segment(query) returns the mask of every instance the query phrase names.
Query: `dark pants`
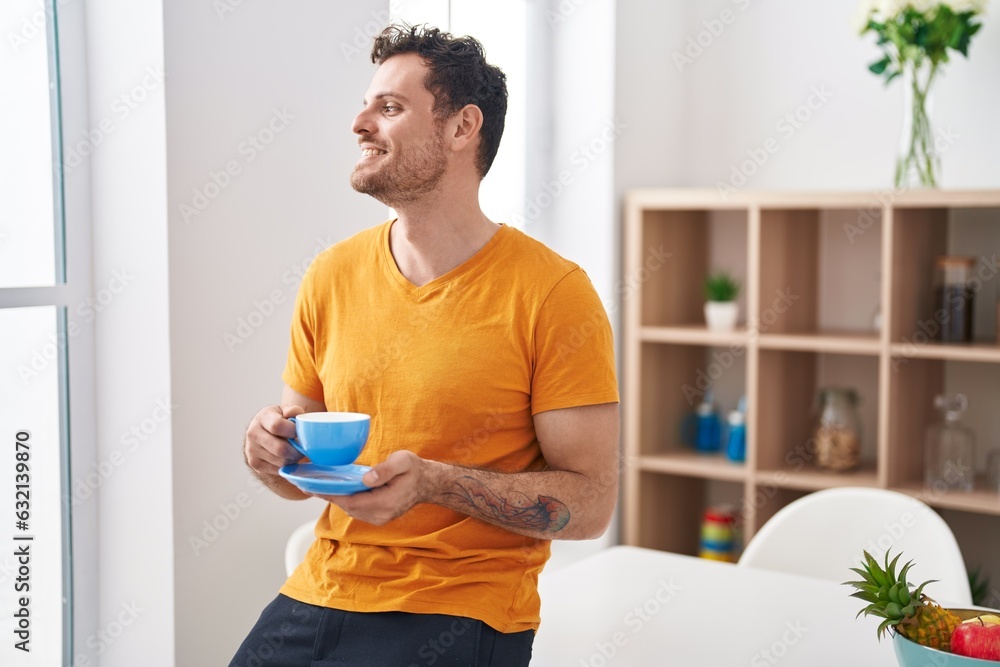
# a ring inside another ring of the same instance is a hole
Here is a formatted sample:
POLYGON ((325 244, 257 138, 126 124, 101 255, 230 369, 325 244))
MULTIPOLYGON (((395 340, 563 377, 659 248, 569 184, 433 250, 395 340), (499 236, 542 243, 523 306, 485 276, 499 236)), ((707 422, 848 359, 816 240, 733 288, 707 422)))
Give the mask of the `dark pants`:
POLYGON ((237 652, 229 667, 324 667, 336 665, 351 667, 444 667, 528 667, 535 631, 504 634, 477 620, 454 616, 397 612, 362 613, 348 612, 302 603, 280 594, 263 611, 258 621, 237 652))

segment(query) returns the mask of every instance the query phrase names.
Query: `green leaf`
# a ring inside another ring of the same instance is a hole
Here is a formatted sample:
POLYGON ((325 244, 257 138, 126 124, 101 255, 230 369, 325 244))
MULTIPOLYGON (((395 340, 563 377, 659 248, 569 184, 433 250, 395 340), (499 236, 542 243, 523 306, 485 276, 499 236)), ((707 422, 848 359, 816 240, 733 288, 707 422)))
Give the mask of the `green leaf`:
POLYGON ((919 600, 925 586, 931 583, 935 583, 940 580, 928 580, 919 585, 917 589, 913 592, 912 597, 919 600))
POLYGON ((912 559, 906 563, 900 571, 898 578, 899 580, 908 586, 906 578, 908 572, 914 563, 912 559))
POLYGON ((882 618, 889 618, 885 612, 879 604, 872 604, 862 610, 866 616, 870 615, 882 618))
POLYGON ((952 47, 959 52, 965 57, 968 58, 968 49, 970 41, 970 36, 968 32, 963 31, 960 36, 958 40, 957 44, 952 47))
POLYGON ((708 301, 719 302, 726 302, 735 301, 740 289, 740 283, 725 272, 721 271, 710 275, 705 279, 704 286, 705 296, 708 301))
MULTIPOLYGON (((896 564, 903 552, 899 552, 888 565, 886 569, 888 573, 888 579, 891 581, 896 581, 895 570, 896 564)), ((888 551, 886 554, 886 559, 888 562, 888 551)))
POLYGON ((956 24, 953 28, 949 37, 947 44, 949 47, 957 49, 965 33, 967 32, 965 27, 960 24, 956 24))
POLYGON ((885 57, 880 60, 869 65, 868 69, 873 73, 877 75, 882 75, 885 71, 887 67, 891 64, 891 60, 889 57, 885 57))
POLYGON ((850 570, 854 572, 863 578, 866 583, 870 584, 876 584, 875 579, 865 570, 858 568, 850 568, 850 570))
POLYGON ((983 574, 981 566, 976 567, 968 570, 968 577, 972 596, 973 604, 977 606, 983 606, 990 587, 990 577, 983 574))

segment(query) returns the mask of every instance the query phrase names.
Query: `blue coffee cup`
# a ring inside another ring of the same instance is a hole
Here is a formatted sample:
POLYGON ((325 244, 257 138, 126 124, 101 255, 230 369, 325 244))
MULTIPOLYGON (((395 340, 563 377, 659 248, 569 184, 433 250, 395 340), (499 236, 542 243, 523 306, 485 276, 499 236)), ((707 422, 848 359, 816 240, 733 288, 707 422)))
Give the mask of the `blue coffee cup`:
POLYGON ((367 414, 347 412, 315 412, 302 414, 289 419, 296 427, 296 437, 287 439, 289 443, 315 464, 327 467, 343 466, 353 463, 366 444, 369 433, 371 417, 367 414))

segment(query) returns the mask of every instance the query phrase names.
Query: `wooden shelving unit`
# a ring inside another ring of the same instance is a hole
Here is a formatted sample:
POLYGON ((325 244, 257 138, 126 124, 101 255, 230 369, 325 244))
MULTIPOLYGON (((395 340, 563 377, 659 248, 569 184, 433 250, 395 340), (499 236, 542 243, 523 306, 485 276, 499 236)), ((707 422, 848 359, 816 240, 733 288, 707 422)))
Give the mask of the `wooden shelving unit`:
POLYGON ((976 343, 946 346, 929 341, 927 331, 933 322, 931 281, 934 257, 945 254, 1000 255, 1000 191, 877 193, 738 192, 723 200, 715 190, 648 189, 628 192, 625 201, 624 271, 631 289, 624 294, 624 414, 625 418, 624 533, 625 543, 696 554, 700 519, 706 505, 733 502, 741 516, 744 542, 784 504, 815 490, 844 485, 890 488, 919 497, 937 508, 972 513, 988 521, 1000 516, 1000 494, 993 491, 935 494, 923 488, 923 441, 926 428, 938 418, 932 403, 937 393, 963 391, 970 396, 970 424, 979 434, 980 459, 1000 443, 1000 353, 994 316, 1000 275, 987 275, 976 298, 976 343), (808 445, 812 435, 817 391, 827 385, 853 386, 861 397, 863 467, 845 474, 817 469, 808 445), (710 383, 723 413, 747 396, 747 461, 736 465, 720 455, 699 455, 681 443, 680 425, 710 383), (703 324, 701 283, 707 272, 721 268, 734 272, 744 284, 739 303, 746 324, 732 333, 709 332, 703 324), (667 253, 667 261, 650 261, 667 253))

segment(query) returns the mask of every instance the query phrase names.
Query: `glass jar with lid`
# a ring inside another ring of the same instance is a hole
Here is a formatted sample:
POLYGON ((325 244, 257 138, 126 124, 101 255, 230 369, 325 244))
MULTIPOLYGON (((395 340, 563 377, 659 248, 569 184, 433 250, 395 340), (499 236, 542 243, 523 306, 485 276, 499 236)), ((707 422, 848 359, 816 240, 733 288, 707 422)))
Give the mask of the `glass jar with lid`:
POLYGON ((815 437, 817 466, 835 471, 845 471, 857 468, 861 461, 861 422, 858 410, 858 394, 854 389, 839 387, 825 387, 819 393, 820 412, 815 437))
POLYGON ((927 429, 925 444, 925 482, 928 487, 937 491, 972 491, 974 487, 975 459, 975 436, 971 429, 959 422, 961 415, 968 407, 967 397, 960 393, 953 396, 938 395, 934 404, 942 414, 942 421, 927 429))
POLYGON ((938 326, 936 339, 943 343, 967 343, 972 341, 973 331, 974 291, 970 288, 976 261, 975 257, 955 256, 941 256, 935 261, 934 284, 934 319, 938 326))

